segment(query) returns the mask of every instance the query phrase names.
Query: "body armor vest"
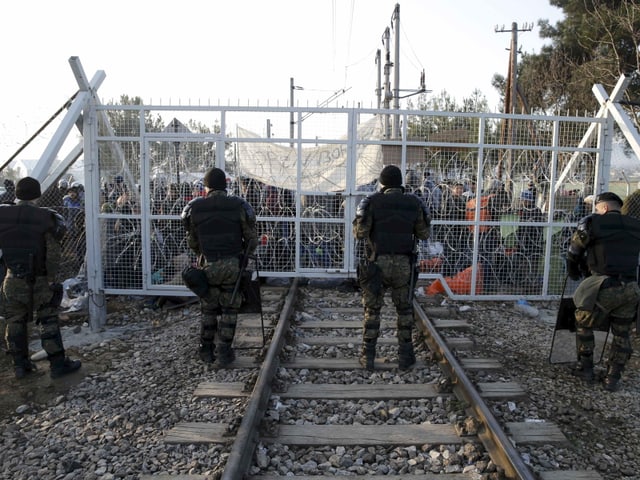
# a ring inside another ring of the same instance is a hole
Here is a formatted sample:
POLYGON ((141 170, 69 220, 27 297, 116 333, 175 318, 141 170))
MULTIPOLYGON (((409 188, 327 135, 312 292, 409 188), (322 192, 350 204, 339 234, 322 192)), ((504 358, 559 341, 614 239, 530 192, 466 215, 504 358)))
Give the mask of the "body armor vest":
POLYGON ((15 277, 22 278, 30 276, 46 276, 46 245, 45 234, 49 232, 53 233, 56 229, 56 219, 53 211, 30 205, 8 205, 0 207, 0 248, 2 252, 2 259, 6 267, 15 277))
POLYGON ((640 221, 632 217, 615 213, 609 213, 602 215, 592 215, 589 234, 592 239, 592 243, 588 249, 587 262, 589 269, 593 273, 630 278, 635 278, 637 269, 640 250, 640 221))
POLYGON ((376 254, 411 254, 414 248, 413 230, 417 217, 421 210, 418 199, 412 195, 406 194, 391 194, 377 193, 370 196, 369 210, 372 216, 373 221, 371 233, 371 240, 376 254))
POLYGON ((241 213, 243 206, 243 199, 233 196, 216 195, 198 199, 191 203, 190 219, 196 230, 201 251, 207 260, 211 261, 241 255, 243 251, 242 237, 241 213))

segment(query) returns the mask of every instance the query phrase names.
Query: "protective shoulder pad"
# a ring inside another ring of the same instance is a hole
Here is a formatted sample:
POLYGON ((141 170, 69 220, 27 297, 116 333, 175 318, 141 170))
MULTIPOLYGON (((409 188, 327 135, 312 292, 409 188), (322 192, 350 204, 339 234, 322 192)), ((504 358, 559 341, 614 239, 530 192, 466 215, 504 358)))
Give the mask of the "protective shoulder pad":
POLYGON ((181 215, 181 219, 184 221, 189 219, 191 215, 192 209, 195 203, 199 201, 205 199, 202 197, 196 197, 189 201, 185 206, 182 211, 181 215))
POLYGON ((426 203, 423 199, 417 196, 416 197, 418 201, 425 221, 428 227, 429 225, 430 227, 431 219, 431 214, 429 208, 426 203))
POLYGON ((578 231, 588 233, 589 229, 590 229, 593 217, 593 214, 592 214, 582 218, 578 223, 577 228, 578 231))
POLYGON ((66 223, 62 215, 51 209, 47 209, 52 214, 54 221, 54 226, 52 234, 57 241, 61 240, 67 231, 66 223))
POLYGON ((244 199, 240 197, 241 203, 245 211, 247 218, 250 223, 255 223, 256 219, 256 217, 254 209, 252 205, 244 199))
POLYGON ((366 196, 368 197, 363 198, 358 205, 356 211, 356 217, 363 217, 368 209, 370 204, 370 196, 366 196))

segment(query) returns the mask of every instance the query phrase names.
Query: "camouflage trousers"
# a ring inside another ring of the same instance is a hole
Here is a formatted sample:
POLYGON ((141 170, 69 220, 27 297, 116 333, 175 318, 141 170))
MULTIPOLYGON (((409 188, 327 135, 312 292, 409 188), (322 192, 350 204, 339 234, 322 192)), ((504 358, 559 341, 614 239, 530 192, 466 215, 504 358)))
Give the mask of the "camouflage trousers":
POLYGON ((50 305, 53 293, 50 289, 46 277, 37 277, 32 290, 26 280, 8 277, 4 279, 1 293, 3 312, 7 320, 5 339, 9 353, 23 355, 28 355, 28 322, 32 320, 29 316, 31 298, 33 294, 33 308, 40 330, 40 336, 42 347, 49 356, 60 354, 64 352, 58 321, 58 308, 50 305))
POLYGON ((595 345, 593 329, 601 329, 610 326, 613 337, 608 360, 609 364, 625 365, 632 353, 630 335, 640 299, 640 288, 636 282, 632 281, 619 286, 601 289, 597 292, 596 306, 593 311, 577 309, 575 313, 576 325, 576 343, 579 356, 592 356, 595 345))
POLYGON ((202 314, 202 322, 203 332, 217 327, 219 338, 222 342, 232 343, 237 321, 237 313, 242 303, 242 296, 239 290, 233 298, 233 293, 240 270, 240 262, 238 258, 233 257, 210 262, 204 267, 209 287, 206 295, 200 299, 202 314), (220 315, 219 321, 215 318, 220 315))
POLYGON ((397 316, 397 335, 399 343, 412 342, 412 330, 414 323, 413 308, 409 298, 411 271, 410 260, 407 255, 380 255, 375 262, 359 274, 359 282, 362 289, 362 303, 364 307, 363 342, 375 342, 379 335, 380 325, 380 314, 384 301, 384 296, 387 289, 391 289, 391 297, 395 307, 397 316))

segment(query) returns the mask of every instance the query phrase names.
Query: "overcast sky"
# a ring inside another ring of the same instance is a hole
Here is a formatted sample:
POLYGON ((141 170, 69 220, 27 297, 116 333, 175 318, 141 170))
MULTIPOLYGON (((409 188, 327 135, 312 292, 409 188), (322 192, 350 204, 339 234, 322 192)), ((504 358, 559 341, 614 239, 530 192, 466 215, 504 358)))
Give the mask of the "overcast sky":
MULTIPOLYGON (((6 161, 78 88, 68 62, 70 56, 78 56, 90 80, 99 69, 107 75, 98 93, 104 104, 119 99, 120 95, 139 96, 147 104, 200 104, 287 105, 290 97, 290 77, 305 90, 295 91, 295 104, 314 106, 341 90, 347 91, 334 103, 375 107, 377 70, 375 55, 380 48, 384 58, 383 32, 391 26, 395 4, 400 3, 400 89, 418 88, 421 70, 426 72, 426 87, 435 94, 445 90, 459 102, 477 89, 487 96, 492 111, 497 109, 498 95, 490 85, 494 73, 507 74, 512 21, 522 28, 529 23, 533 30, 518 32, 518 44, 522 52, 537 53, 543 45, 536 22, 542 18, 554 23, 562 19, 561 12, 544 0, 404 0, 399 2, 378 0, 181 0, 115 0, 96 2, 92 0, 24 0, 5 2, 0 7, 4 27, 0 29, 2 76, 0 92, 0 162, 6 161), (496 33, 495 26, 508 32, 496 33)), ((391 30, 393 58, 395 32, 391 30)))

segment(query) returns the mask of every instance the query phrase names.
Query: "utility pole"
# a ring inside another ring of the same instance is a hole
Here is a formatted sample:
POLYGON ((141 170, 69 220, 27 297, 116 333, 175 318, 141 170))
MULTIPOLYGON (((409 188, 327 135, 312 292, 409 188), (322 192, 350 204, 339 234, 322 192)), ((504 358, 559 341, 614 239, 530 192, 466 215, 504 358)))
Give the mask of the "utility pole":
POLYGON ((376 53, 375 62, 377 66, 377 81, 376 86, 377 108, 380 109, 381 107, 382 90, 381 79, 381 50, 377 49, 376 53))
POLYGON ((294 86, 294 77, 290 77, 290 106, 291 110, 290 115, 290 137, 291 141, 290 146, 293 147, 294 131, 294 127, 295 123, 293 107, 294 107, 294 90, 303 90, 304 88, 300 86, 294 86))
MULTIPOLYGON (((391 61, 390 38, 390 27, 386 28, 381 39, 385 50, 384 77, 384 87, 381 86, 380 71, 380 50, 377 51, 376 58, 376 63, 378 66, 378 81, 376 91, 378 95, 378 109, 380 106, 381 91, 383 90, 383 108, 388 109, 392 108, 397 111, 400 109, 400 99, 421 93, 427 92, 425 84, 424 70, 421 75, 419 88, 410 90, 411 93, 404 96, 399 95, 401 91, 409 91, 400 89, 400 5, 396 3, 391 19, 392 23, 392 27, 395 31, 394 42, 394 62, 391 61), (393 92, 391 88, 390 72, 391 68, 394 68, 393 92), (393 106, 390 104, 393 98, 393 106)), ((400 138, 401 134, 400 123, 400 115, 396 112, 393 116, 393 122, 390 121, 390 114, 385 114, 384 119, 384 138, 400 138)))
POLYGON ((496 33, 500 33, 511 32, 510 58, 509 65, 507 82, 505 94, 505 113, 516 113, 517 96, 517 65, 518 43, 518 32, 532 31, 532 24, 526 24, 521 28, 519 30, 517 23, 513 22, 510 30, 505 29, 505 27, 500 28, 496 25, 495 30, 496 33))
MULTIPOLYGON (((517 23, 513 22, 510 30, 506 30, 504 26, 500 29, 496 24, 495 31, 497 33, 511 32, 510 58, 508 72, 507 83, 505 87, 505 93, 504 112, 508 114, 515 114, 517 103, 517 66, 518 44, 518 31, 532 31, 532 24, 525 24, 522 28, 518 29, 517 23)), ((507 142, 511 145, 515 145, 515 136, 514 119, 506 119, 502 126, 502 141, 507 142), (505 136, 505 127, 507 131, 505 136)), ((507 173, 510 178, 513 151, 511 147, 507 153, 507 173)), ((502 162, 499 160, 497 171, 497 178, 501 180, 502 174, 502 162)), ((509 177, 505 183, 505 189, 511 189, 511 182, 509 177)))
MULTIPOLYGON (((392 18, 392 22, 396 21, 394 26, 395 32, 395 49, 394 56, 395 54, 394 71, 394 103, 393 107, 395 110, 399 110, 400 88, 400 42, 399 44, 400 36, 400 5, 396 3, 392 18)), ((400 138, 399 114, 394 114, 394 138, 400 138)))
MULTIPOLYGON (((390 70, 393 65, 391 61, 390 48, 389 41, 390 43, 390 30, 388 26, 383 33, 382 41, 385 48, 384 78, 383 108, 387 110, 390 108, 390 102, 392 95, 390 81, 390 70)), ((389 115, 385 113, 384 132, 385 139, 391 137, 391 132, 389 115)))
MULTIPOLYGON (((294 132, 294 114, 293 110, 294 96, 294 80, 292 76, 290 79, 290 109, 291 107, 290 116, 290 138, 293 142, 294 132)), ((291 147, 293 147, 293 143, 291 143, 291 147)))

